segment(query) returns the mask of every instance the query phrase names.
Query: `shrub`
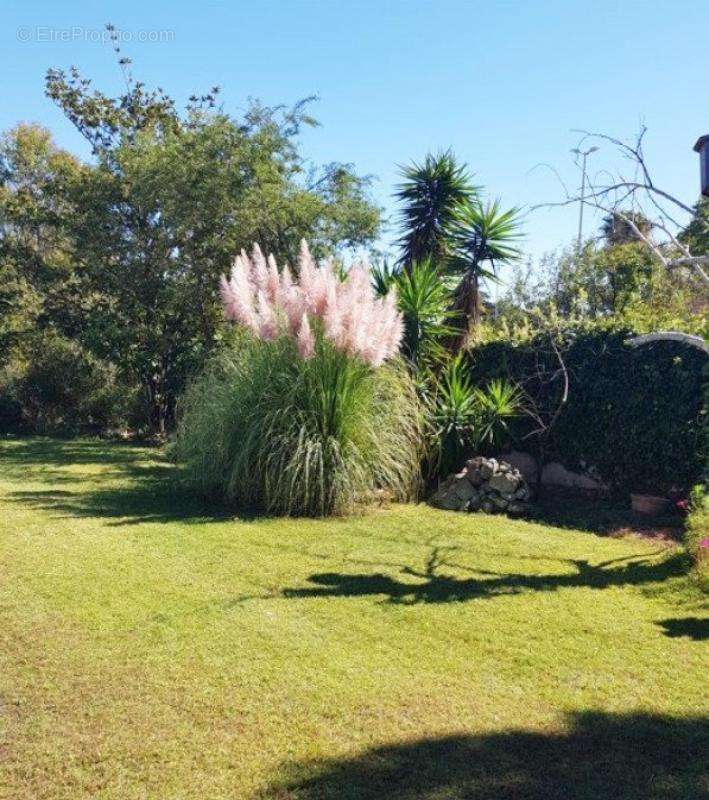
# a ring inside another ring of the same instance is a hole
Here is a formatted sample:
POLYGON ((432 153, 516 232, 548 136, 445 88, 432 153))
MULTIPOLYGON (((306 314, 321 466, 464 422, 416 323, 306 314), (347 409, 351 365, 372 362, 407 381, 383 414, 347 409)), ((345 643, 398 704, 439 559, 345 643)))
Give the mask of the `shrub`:
POLYGON ((705 436, 706 410, 702 395, 707 376, 705 352, 676 342, 660 341, 634 349, 626 344, 631 331, 583 327, 541 332, 520 341, 494 341, 475 348, 469 355, 470 380, 481 385, 498 376, 510 380, 524 389, 527 406, 533 406, 535 417, 521 416, 511 425, 517 446, 533 451, 543 460, 560 460, 572 469, 592 464, 604 480, 620 493, 635 490, 659 493, 673 489, 686 491, 699 480, 707 457, 705 436), (568 395, 564 403, 564 373, 568 378, 568 395))
POLYGON ((393 306, 393 295, 378 301, 372 295, 366 270, 358 266, 342 282, 327 264, 318 269, 305 248, 301 254, 299 282, 295 282, 289 271, 278 272, 274 262, 267 264, 258 250, 251 261, 243 255, 237 262, 231 281, 224 281, 222 291, 227 315, 241 323, 232 343, 187 390, 181 405, 175 456, 185 464, 188 478, 204 492, 223 498, 238 507, 261 509, 280 514, 321 516, 346 513, 381 488, 399 499, 408 499, 416 491, 419 473, 421 430, 420 409, 412 379, 398 359, 393 359, 401 334, 401 321, 393 306))
POLYGON ((12 376, 6 369, 0 377, 0 434, 15 433, 23 432, 23 421, 22 408, 16 396, 15 383, 12 376))
POLYGON ((117 421, 120 413, 114 370, 110 366, 90 355, 76 343, 53 333, 43 333, 27 346, 24 356, 16 358, 6 372, 3 388, 2 417, 0 421, 6 432, 27 431, 43 434, 50 433, 72 434, 82 431, 100 432, 117 421))
POLYGON ((458 356, 447 363, 435 383, 430 402, 431 432, 430 452, 432 457, 428 472, 430 477, 446 478, 450 473, 461 468, 466 458, 474 453, 478 454, 492 447, 497 447, 509 441, 509 423, 519 412, 520 393, 511 385, 500 379, 494 379, 485 387, 474 387, 462 358, 458 356))

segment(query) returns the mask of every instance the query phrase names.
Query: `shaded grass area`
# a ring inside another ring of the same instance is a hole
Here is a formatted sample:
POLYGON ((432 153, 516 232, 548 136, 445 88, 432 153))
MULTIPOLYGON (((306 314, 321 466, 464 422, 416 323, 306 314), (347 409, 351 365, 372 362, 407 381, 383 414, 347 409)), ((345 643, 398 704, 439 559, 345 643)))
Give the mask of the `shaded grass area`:
POLYGON ((270 787, 263 797, 295 797, 309 799, 376 800, 395 797, 404 800, 451 797, 481 800, 504 797, 513 800, 566 800, 570 798, 621 798, 643 800, 650 798, 698 798, 706 794, 706 720, 698 717, 679 720, 645 714, 609 714, 590 712, 573 715, 563 732, 506 731, 482 735, 455 735, 376 747, 352 758, 330 759, 309 764, 305 777, 296 773, 306 771, 302 765, 270 787))
POLYGON ((238 518, 186 494, 158 450, 97 442, 30 439, 0 442, 0 798, 367 798, 604 797, 697 798, 707 791, 707 609, 686 579, 684 553, 662 542, 598 536, 572 527, 443 512, 420 506, 395 507, 344 520, 238 518))

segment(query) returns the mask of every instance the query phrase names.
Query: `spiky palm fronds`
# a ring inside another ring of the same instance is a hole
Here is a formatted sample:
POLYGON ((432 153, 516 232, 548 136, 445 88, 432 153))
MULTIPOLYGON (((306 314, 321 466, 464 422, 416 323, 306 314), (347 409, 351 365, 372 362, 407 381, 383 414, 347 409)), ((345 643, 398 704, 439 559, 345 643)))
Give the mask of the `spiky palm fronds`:
POLYGON ((458 164, 450 150, 436 155, 428 154, 422 164, 414 163, 400 170, 404 180, 394 196, 402 203, 401 222, 404 232, 397 243, 401 247, 402 253, 399 263, 407 270, 413 262, 429 258, 440 261, 447 256, 449 232, 459 205, 477 194, 477 189, 471 182, 466 166, 458 164))
POLYGON ((417 367, 425 367, 442 360, 445 355, 444 341, 456 332, 451 323, 454 313, 450 308, 452 296, 451 288, 432 259, 414 262, 408 271, 402 271, 396 277, 394 283, 397 290, 398 308, 403 317, 404 331, 402 342, 402 351, 405 357, 417 367))
POLYGON ((457 313, 457 325, 460 332, 454 344, 454 350, 463 345, 471 326, 478 322, 481 313, 480 284, 482 280, 497 280, 496 271, 499 263, 516 259, 521 255, 517 243, 521 237, 519 212, 517 208, 501 209, 499 200, 484 204, 477 199, 459 206, 451 229, 452 251, 446 262, 447 270, 461 277, 455 292, 454 309, 457 313))

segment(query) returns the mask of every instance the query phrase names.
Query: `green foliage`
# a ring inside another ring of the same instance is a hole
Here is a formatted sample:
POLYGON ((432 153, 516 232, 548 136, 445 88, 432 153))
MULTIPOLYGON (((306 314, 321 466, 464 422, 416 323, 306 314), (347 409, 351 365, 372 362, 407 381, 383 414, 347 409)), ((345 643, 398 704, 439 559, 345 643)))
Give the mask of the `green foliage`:
POLYGON ((0 406, 5 407, 0 413, 0 428, 6 432, 25 430, 40 433, 57 433, 100 432, 121 419, 125 398, 116 388, 115 370, 98 360, 75 342, 51 333, 36 337, 24 353, 24 358, 16 358, 10 368, 6 368, 0 380, 0 406))
POLYGON ((538 331, 515 341, 499 340, 480 345, 469 353, 470 379, 478 385, 499 377, 515 382, 525 394, 524 405, 530 413, 515 420, 512 429, 517 446, 533 451, 543 460, 558 459, 573 468, 593 466, 616 491, 644 490, 653 493, 689 489, 702 473, 706 451, 703 429, 707 417, 701 391, 707 375, 705 353, 677 342, 657 342, 634 349, 624 343, 633 333, 606 326, 576 325, 538 331))
POLYGON ((477 194, 477 187, 472 185, 466 166, 458 163, 450 150, 436 155, 428 154, 422 164, 414 163, 400 170, 405 181, 399 186, 396 197, 402 203, 401 224, 404 231, 398 242, 402 252, 399 263, 406 268, 414 262, 430 258, 440 263, 446 258, 449 252, 449 238, 452 225, 459 205, 477 194))
POLYGON ((693 255, 705 255, 709 253, 709 198, 702 197, 696 206, 694 217, 680 235, 679 240, 687 247, 693 255))
POLYGON ((71 217, 75 210, 66 190, 81 171, 79 163, 71 156, 54 145, 48 132, 37 125, 20 124, 0 138, 0 367, 10 361, 16 348, 28 337, 34 336, 37 330, 50 326, 72 335, 80 325, 77 297, 77 279, 72 266, 71 243, 61 222, 71 217))
POLYGON ((709 547, 705 546, 709 538, 709 492, 706 484, 697 484, 691 492, 689 512, 686 522, 684 541, 686 548, 694 563, 696 576, 700 586, 705 592, 709 592, 709 547))
MULTIPOLYGON (((173 424, 176 397, 223 337, 223 320, 218 299, 218 282, 238 252, 257 241, 280 260, 294 262, 301 238, 306 236, 316 257, 370 244, 378 234, 380 211, 369 199, 369 181, 341 163, 312 168, 300 154, 299 135, 304 126, 315 125, 304 100, 289 109, 250 102, 242 116, 232 117, 216 104, 218 88, 191 98, 183 112, 162 89, 151 90, 132 78, 128 59, 120 57, 127 88, 115 98, 95 89, 75 70, 48 70, 45 91, 90 145, 95 159, 84 165, 54 145, 48 132, 36 126, 18 126, 0 141, 0 365, 11 359, 11 351, 38 328, 58 331, 100 359, 116 364, 127 394, 139 387, 150 430, 163 433, 173 424)), ((109 27, 117 54, 119 39, 109 27)))
POLYGON ((484 388, 476 387, 472 382, 468 368, 462 357, 458 356, 448 362, 436 384, 431 403, 431 450, 433 454, 431 472, 443 477, 460 468, 466 457, 486 447, 498 446, 504 442, 509 430, 508 422, 519 413, 520 395, 515 388, 501 379, 494 379, 484 388))
POLYGON ((484 204, 477 199, 472 199, 458 206, 451 232, 452 236, 453 248, 451 255, 447 262, 448 268, 454 272, 461 273, 475 269, 480 277, 495 278, 495 263, 512 260, 519 258, 520 252, 517 243, 521 237, 519 212, 518 208, 501 209, 499 200, 484 204))
POLYGON ((551 320, 557 315, 582 321, 610 321, 614 326, 631 328, 639 332, 674 330, 705 335, 709 333, 706 288, 694 271, 683 269, 668 270, 655 259, 645 243, 627 242, 601 247, 589 240, 578 254, 574 247, 543 256, 538 264, 527 263, 514 268, 507 292, 496 304, 494 321, 490 325, 500 330, 526 325, 530 315, 541 315, 551 320))
POLYGON ((451 232, 451 253, 445 264, 449 271, 460 276, 460 281, 455 291, 454 307, 457 315, 456 324, 460 331, 455 344, 460 348, 465 342, 471 327, 478 324, 482 308, 479 286, 482 280, 496 280, 496 265, 501 262, 514 260, 519 257, 520 252, 516 245, 520 237, 520 222, 518 210, 514 208, 502 211, 498 200, 484 205, 478 199, 474 198, 458 205, 451 232))
POLYGON ((183 403, 175 454, 186 466, 189 477, 203 491, 220 497, 237 507, 262 509, 279 514, 323 516, 348 512, 369 499, 374 491, 384 489, 398 499, 407 499, 415 494, 419 472, 421 429, 421 411, 411 379, 403 366, 389 363, 376 370, 335 350, 322 336, 318 336, 315 357, 302 360, 290 336, 266 343, 242 333, 189 388, 183 403))
POLYGON ((430 258, 420 262, 413 262, 409 270, 400 271, 393 280, 397 293, 398 307, 404 318, 404 335, 402 343, 402 353, 417 367, 432 367, 444 359, 446 354, 444 342, 455 332, 450 323, 455 314, 450 308, 451 300, 451 292, 442 278, 435 263, 430 258))

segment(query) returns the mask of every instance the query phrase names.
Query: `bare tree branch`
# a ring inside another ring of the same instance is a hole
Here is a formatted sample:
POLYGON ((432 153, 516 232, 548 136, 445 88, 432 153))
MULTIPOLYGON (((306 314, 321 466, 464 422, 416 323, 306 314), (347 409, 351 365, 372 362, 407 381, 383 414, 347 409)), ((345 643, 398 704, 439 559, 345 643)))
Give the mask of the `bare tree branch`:
MULTIPOLYGON (((709 285, 709 275, 705 268, 709 266, 709 256, 693 254, 687 246, 679 240, 678 235, 684 226, 678 217, 678 213, 695 218, 695 209, 667 191, 656 185, 646 161, 643 146, 647 128, 643 126, 633 143, 603 133, 578 131, 582 135, 578 149, 591 139, 612 145, 623 158, 629 160, 634 166, 635 176, 631 178, 619 173, 604 170, 586 178, 586 185, 577 193, 570 193, 561 180, 565 198, 560 201, 540 204, 532 207, 530 212, 541 208, 561 207, 580 203, 623 222, 639 241, 649 248, 655 258, 667 269, 686 268, 693 270, 705 284, 709 285), (638 212, 642 213, 651 224, 650 232, 641 230, 633 216, 638 212), (663 241, 656 241, 653 236, 653 231, 663 234, 663 241)), ((705 227, 709 232, 709 226, 704 222, 705 227)))

